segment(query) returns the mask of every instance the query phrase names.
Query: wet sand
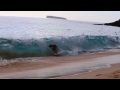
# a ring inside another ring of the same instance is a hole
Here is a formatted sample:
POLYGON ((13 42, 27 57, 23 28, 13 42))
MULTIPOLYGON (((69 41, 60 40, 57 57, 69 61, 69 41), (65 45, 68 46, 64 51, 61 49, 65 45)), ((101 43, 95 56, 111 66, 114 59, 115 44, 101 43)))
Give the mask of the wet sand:
POLYGON ((64 76, 53 78, 56 79, 120 79, 120 63, 118 64, 112 64, 111 67, 107 68, 98 69, 93 71, 81 74, 77 74, 73 75, 64 76))
MULTIPOLYGON (((79 61, 83 62, 88 60, 90 61, 91 59, 91 62, 93 58, 103 57, 108 56, 120 54, 119 52, 101 52, 103 53, 99 53, 85 54, 73 56, 63 56, 51 57, 53 56, 49 57, 40 57, 32 58, 32 60, 27 59, 25 60, 12 63, 6 65, 0 66, 0 75, 6 75, 12 73, 27 71, 29 71, 34 70, 47 68, 55 66, 59 66, 63 64, 74 62, 79 61)), ((64 76, 62 77, 57 77, 62 79, 64 79, 64 77, 64 76)), ((76 76, 75 77, 71 77, 71 75, 69 78, 75 78, 76 76)), ((66 78, 67 78, 69 77, 65 77, 66 78)), ((84 78, 83 76, 82 78, 84 78)), ((90 78, 89 76, 88 78, 90 78)))

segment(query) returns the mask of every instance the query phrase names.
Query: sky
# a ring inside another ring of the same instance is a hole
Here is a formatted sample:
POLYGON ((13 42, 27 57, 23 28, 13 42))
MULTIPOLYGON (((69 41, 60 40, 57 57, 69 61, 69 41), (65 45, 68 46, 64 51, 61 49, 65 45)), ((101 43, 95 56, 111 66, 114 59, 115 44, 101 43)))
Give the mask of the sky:
POLYGON ((73 20, 84 21, 97 22, 104 23, 113 22, 120 19, 120 11, 0 11, 0 16, 11 16, 26 17, 31 17, 42 18, 46 18, 47 15, 57 16, 67 18, 69 20, 73 20))

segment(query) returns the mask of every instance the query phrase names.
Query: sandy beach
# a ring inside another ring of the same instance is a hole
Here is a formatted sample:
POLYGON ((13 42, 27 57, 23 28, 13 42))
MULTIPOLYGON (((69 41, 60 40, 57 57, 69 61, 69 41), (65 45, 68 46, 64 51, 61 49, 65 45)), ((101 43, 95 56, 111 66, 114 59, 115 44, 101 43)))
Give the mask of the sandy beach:
MULTIPOLYGON (((48 57, 36 57, 31 59, 33 60, 28 60, 31 58, 26 58, 26 60, 14 62, 6 65, 0 66, 0 76, 3 75, 12 74, 10 73, 24 72, 33 70, 42 69, 40 70, 51 67, 60 66, 63 64, 65 64, 79 61, 83 62, 88 60, 91 61, 95 58, 106 57, 104 56, 119 55, 120 53, 120 52, 100 52, 102 53, 97 53, 85 54, 73 56, 62 56, 52 57, 54 56, 48 57)), ((120 78, 120 64, 116 64, 112 65, 112 66, 113 67, 101 69, 94 70, 94 71, 81 74, 77 74, 77 72, 75 75, 71 75, 58 77, 52 78, 55 79, 89 79, 93 78, 94 79, 111 78, 120 78)))

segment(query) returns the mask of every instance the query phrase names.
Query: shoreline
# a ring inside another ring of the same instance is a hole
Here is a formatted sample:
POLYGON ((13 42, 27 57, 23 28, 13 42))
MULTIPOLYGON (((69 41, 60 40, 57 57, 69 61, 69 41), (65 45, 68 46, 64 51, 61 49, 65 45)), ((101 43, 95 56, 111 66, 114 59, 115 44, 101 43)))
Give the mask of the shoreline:
POLYGON ((81 73, 70 75, 55 77, 52 79, 120 79, 120 63, 116 63, 118 64, 111 64, 110 67, 102 68, 90 71, 90 72, 81 73))
MULTIPOLYGON (((41 70, 47 68, 53 67, 60 66, 63 64, 66 64, 79 61, 82 62, 89 61, 87 60, 91 61, 95 58, 104 57, 114 55, 120 54, 119 52, 104 52, 100 53, 97 53, 87 54, 72 56, 68 56, 52 57, 41 57, 31 58, 34 60, 30 60, 15 62, 2 66, 0 66, 0 76, 3 75, 5 75, 13 73, 22 72, 34 70, 41 69, 41 70)), ((59 77, 59 78, 63 78, 65 76, 61 77, 63 76, 59 77)))

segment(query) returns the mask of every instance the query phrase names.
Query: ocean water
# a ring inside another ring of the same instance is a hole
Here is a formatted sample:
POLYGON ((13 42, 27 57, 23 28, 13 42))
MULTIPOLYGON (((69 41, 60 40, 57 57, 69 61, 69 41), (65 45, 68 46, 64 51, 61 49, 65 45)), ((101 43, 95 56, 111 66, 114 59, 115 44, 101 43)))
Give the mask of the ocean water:
POLYGON ((3 58, 13 58, 34 57, 49 56, 53 55, 53 53, 51 49, 49 47, 50 44, 55 44, 58 46, 59 52, 62 55, 75 55, 81 53, 86 53, 91 52, 104 50, 106 48, 116 48, 120 46, 120 39, 117 40, 116 36, 120 38, 120 28, 118 27, 109 26, 99 25, 93 25, 94 23, 78 21, 67 20, 57 19, 34 18, 16 17, 6 17, 0 16, 0 56, 3 58))

